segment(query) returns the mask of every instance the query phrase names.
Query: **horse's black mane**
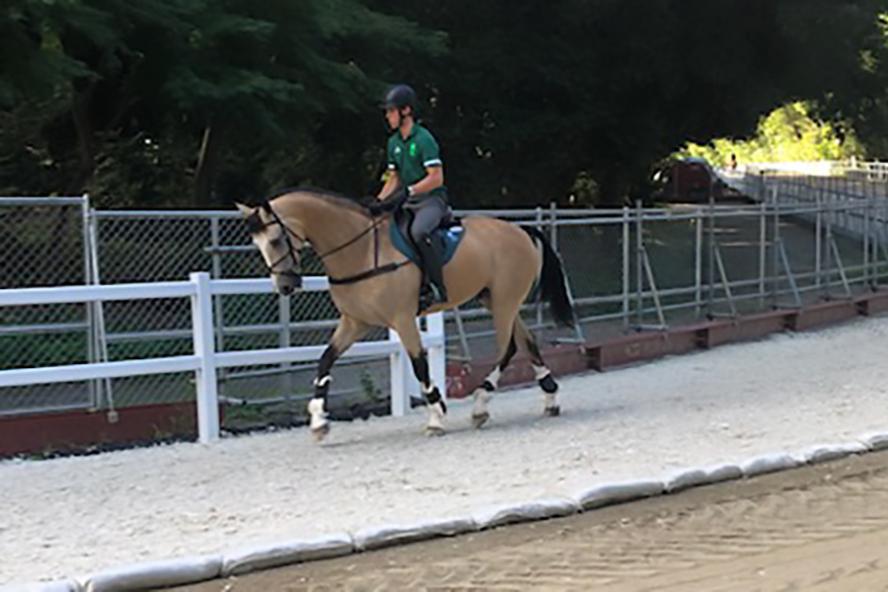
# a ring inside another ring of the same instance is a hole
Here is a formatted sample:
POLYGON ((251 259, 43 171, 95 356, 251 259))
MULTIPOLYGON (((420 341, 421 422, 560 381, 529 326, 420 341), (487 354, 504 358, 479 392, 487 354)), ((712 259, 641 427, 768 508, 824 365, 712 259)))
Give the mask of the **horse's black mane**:
POLYGON ((364 202, 326 189, 319 188, 308 185, 299 185, 301 186, 284 188, 276 191, 270 195, 265 199, 265 203, 269 202, 284 195, 292 193, 305 193, 343 207, 366 214, 368 214, 367 208, 364 202))

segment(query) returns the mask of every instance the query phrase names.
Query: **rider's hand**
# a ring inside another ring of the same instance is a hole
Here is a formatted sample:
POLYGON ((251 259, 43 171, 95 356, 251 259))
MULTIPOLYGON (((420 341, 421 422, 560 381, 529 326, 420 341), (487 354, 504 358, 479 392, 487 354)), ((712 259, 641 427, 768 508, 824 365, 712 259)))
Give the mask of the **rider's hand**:
POLYGON ((371 216, 375 217, 379 216, 384 213, 387 209, 387 204, 381 200, 375 198, 367 204, 367 208, 371 216))
POLYGON ((391 194, 382 200, 375 199, 367 205, 370 214, 375 217, 387 212, 392 211, 400 207, 408 198, 410 194, 408 187, 400 187, 391 194))

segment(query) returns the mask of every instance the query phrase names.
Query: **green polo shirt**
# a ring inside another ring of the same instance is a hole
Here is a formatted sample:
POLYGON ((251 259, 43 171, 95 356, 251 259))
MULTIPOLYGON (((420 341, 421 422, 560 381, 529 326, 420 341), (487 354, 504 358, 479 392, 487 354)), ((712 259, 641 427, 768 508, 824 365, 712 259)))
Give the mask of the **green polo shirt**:
MULTIPOLYGON (((410 133, 406 139, 402 138, 400 131, 396 131, 388 140, 387 151, 388 170, 396 170, 403 186, 411 186, 427 176, 426 168, 443 165, 441 158, 438 144, 430 132, 420 124, 414 123, 410 133)), ((445 194, 446 190, 443 186, 432 191, 431 194, 445 194)))

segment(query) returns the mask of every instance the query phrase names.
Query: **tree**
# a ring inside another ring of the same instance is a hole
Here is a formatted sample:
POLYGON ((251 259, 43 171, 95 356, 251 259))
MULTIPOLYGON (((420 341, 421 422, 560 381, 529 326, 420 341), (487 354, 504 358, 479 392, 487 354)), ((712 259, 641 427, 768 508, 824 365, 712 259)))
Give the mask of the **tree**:
POLYGON ((163 202, 153 197, 160 191, 193 196, 187 200, 196 205, 208 205, 222 196, 214 190, 220 175, 231 169, 255 190, 263 185, 262 174, 247 171, 258 156, 308 153, 327 116, 364 108, 384 84, 372 68, 383 62, 379 53, 427 55, 444 51, 443 36, 422 30, 404 19, 372 11, 356 0, 306 1, 269 0, 262 3, 235 0, 182 3, 177 0, 147 0, 136 5, 120 0, 73 0, 63 3, 20 1, 20 16, 5 22, 17 32, 14 43, 18 47, 27 33, 37 31, 29 47, 38 63, 54 64, 44 76, 25 78, 5 68, 2 86, 8 99, 6 116, 26 117, 26 100, 38 86, 48 90, 56 104, 65 106, 40 123, 40 150, 19 151, 7 142, 4 175, 16 176, 29 167, 32 154, 44 154, 58 184, 68 192, 99 189, 99 195, 116 194, 116 204, 163 202))
POLYGON ((822 160, 842 160, 854 157, 864 158, 866 154, 863 146, 852 131, 827 122, 818 121, 812 117, 812 107, 802 102, 795 102, 779 108, 760 120, 756 135, 751 139, 734 141, 724 138, 717 139, 706 145, 690 143, 676 155, 702 157, 714 164, 724 166, 729 164, 731 155, 735 155, 740 162, 783 162, 822 160))

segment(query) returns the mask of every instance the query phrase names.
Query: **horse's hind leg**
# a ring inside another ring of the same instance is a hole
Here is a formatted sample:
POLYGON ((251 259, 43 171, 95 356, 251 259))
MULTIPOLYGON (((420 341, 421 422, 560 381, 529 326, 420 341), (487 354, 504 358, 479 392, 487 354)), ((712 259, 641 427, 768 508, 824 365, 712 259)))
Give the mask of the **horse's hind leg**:
POLYGON ((544 408, 544 415, 553 417, 560 415, 560 407, 557 402, 556 396, 558 385, 553 378, 551 372, 544 363, 535 337, 519 316, 515 323, 515 337, 526 349, 530 357, 535 376, 540 387, 544 392, 545 403, 544 408))
POLYGON ((492 306, 489 297, 481 297, 482 304, 492 311, 498 349, 498 362, 490 373, 479 387, 475 389, 472 421, 475 428, 479 428, 485 424, 489 418, 488 404, 492 398, 492 393, 496 390, 501 375, 517 351, 516 339, 514 329, 520 303, 514 306, 492 306))

